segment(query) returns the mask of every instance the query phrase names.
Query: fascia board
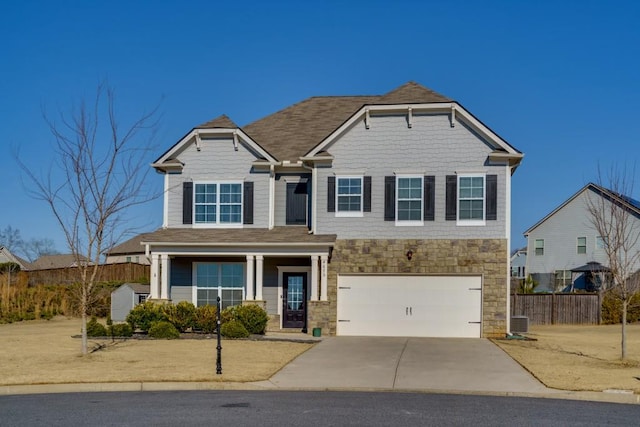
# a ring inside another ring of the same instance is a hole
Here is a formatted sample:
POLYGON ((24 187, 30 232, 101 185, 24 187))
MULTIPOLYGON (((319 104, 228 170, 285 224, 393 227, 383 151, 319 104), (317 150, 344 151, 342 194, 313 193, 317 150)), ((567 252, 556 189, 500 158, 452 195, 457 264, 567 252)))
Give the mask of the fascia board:
POLYGON ((514 148, 459 104, 456 102, 448 102, 444 103, 410 104, 376 105, 365 105, 355 113, 339 127, 314 148, 302 157, 312 157, 321 151, 325 150, 327 146, 337 139, 342 133, 365 115, 366 111, 373 112, 400 112, 407 111, 410 107, 414 114, 419 112, 438 111, 448 112, 455 107, 456 117, 457 120, 462 119, 465 123, 477 132, 495 143, 497 147, 504 149, 508 153, 514 155, 523 154, 514 148))
POLYGON ((160 241, 156 242, 150 242, 142 241, 140 245, 158 246, 187 247, 223 247, 227 248, 232 247, 244 248, 261 247, 274 247, 278 248, 289 247, 322 247, 333 246, 334 242, 310 242, 288 243, 249 242, 217 242, 212 244, 211 242, 164 242, 160 241))

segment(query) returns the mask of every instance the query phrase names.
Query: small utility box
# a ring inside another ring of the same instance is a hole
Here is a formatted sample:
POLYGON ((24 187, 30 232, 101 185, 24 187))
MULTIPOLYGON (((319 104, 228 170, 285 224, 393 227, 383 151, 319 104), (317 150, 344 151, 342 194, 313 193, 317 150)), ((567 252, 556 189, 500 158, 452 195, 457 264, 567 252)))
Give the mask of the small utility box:
POLYGON ((511 316, 511 332, 518 333, 527 333, 529 328, 529 318, 526 316, 511 316))
POLYGON ((137 305, 144 302, 148 299, 150 292, 150 284, 128 283, 123 284, 111 293, 111 318, 113 322, 124 322, 130 311, 137 305))

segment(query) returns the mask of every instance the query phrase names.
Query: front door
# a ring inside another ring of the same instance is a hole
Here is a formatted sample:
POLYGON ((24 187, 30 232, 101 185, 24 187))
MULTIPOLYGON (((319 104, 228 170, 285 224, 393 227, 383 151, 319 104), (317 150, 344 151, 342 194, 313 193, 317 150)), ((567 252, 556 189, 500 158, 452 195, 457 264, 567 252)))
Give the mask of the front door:
POLYGON ((283 273, 283 315, 282 328, 305 328, 306 310, 306 301, 307 273, 283 273))

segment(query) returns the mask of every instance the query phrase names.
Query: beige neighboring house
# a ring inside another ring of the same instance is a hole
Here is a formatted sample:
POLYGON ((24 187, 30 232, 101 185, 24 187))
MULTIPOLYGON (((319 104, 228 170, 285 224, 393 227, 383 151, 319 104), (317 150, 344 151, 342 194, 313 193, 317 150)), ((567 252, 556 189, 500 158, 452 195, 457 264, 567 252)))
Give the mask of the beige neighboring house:
MULTIPOLYGON (((40 257, 30 264, 29 270, 39 270, 56 269, 73 267, 77 267, 78 265, 76 258, 73 254, 57 254, 53 255, 45 255, 40 257)), ((91 262, 85 257, 80 255, 79 259, 83 262, 91 262)))
POLYGON ((145 254, 144 247, 141 243, 144 238, 151 233, 142 233, 114 247, 107 254, 105 262, 106 264, 129 263, 135 263, 143 265, 150 265, 149 259, 145 254))
POLYGON ((30 269, 30 263, 24 259, 11 253, 8 248, 4 247, 5 246, 0 246, 0 263, 4 263, 11 262, 17 263, 22 271, 30 269))

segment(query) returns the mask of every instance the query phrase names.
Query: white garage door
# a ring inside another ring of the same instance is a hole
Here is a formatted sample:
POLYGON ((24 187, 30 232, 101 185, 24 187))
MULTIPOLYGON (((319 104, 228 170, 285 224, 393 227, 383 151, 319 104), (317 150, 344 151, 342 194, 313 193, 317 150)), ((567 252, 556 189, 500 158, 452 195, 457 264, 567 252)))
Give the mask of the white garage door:
POLYGON ((362 276, 338 276, 337 311, 337 334, 351 336, 401 336, 424 337, 481 337, 481 276, 392 276, 384 275, 362 276))

